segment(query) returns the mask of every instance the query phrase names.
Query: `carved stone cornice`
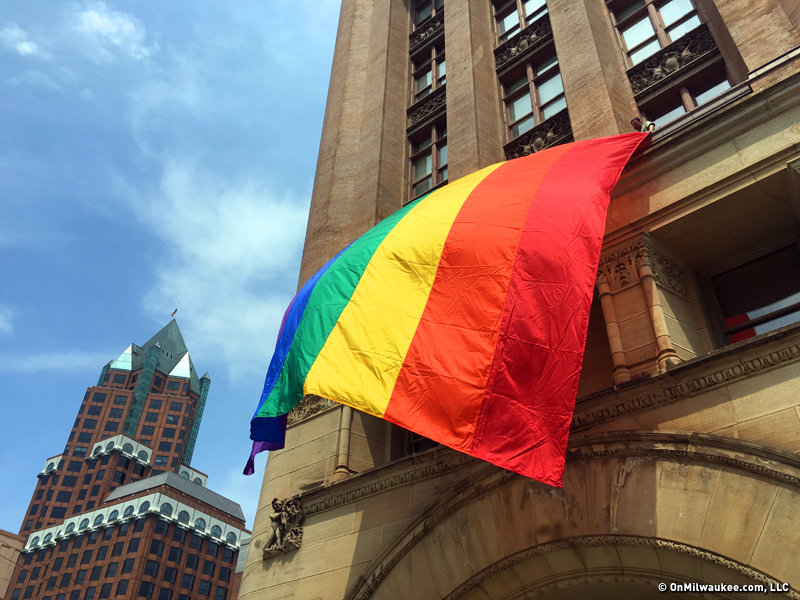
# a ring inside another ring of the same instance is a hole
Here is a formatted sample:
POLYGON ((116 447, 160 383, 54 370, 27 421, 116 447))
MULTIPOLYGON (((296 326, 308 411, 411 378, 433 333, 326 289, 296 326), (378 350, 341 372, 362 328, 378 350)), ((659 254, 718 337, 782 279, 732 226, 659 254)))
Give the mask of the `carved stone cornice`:
POLYGON ((443 85, 421 100, 417 102, 407 109, 407 113, 409 121, 409 129, 415 128, 422 125, 425 121, 430 121, 444 113, 446 106, 446 85, 443 85))
POLYGON ((636 100, 640 101, 643 96, 650 94, 682 74, 686 73, 701 61, 718 54, 719 50, 706 24, 702 24, 692 31, 632 68, 627 72, 636 100))
POLYGON ((494 52, 496 61, 496 70, 499 71, 526 57, 543 44, 552 40, 552 30, 548 14, 546 14, 496 48, 494 52))
POLYGON ((281 502, 277 498, 273 500, 273 511, 270 515, 271 529, 268 540, 265 544, 263 552, 264 559, 280 554, 298 550, 302 543, 304 514, 300 497, 295 497, 281 502))
POLYGON ((289 413, 287 417, 287 427, 291 426, 322 412, 332 409, 341 405, 329 399, 314 395, 306 395, 289 413))
POLYGON ((650 267, 657 284, 685 298, 687 292, 686 275, 684 270, 645 234, 637 240, 621 248, 615 250, 601 257, 598 268, 597 279, 598 283, 608 283, 612 292, 636 283, 640 280, 639 268, 644 264, 650 267))
POLYGON ((624 416, 682 400, 722 386, 726 386, 772 369, 785 366, 800 361, 800 342, 798 338, 799 326, 785 331, 774 332, 763 339, 756 338, 737 344, 735 348, 727 347, 708 355, 687 361, 663 374, 600 396, 576 405, 572 420, 571 431, 579 431, 624 416), (746 347, 752 344, 752 349, 748 351, 746 347))
POLYGON ((444 12, 440 11, 437 15, 434 16, 426 22, 417 27, 409 36, 409 53, 412 55, 428 43, 431 42, 444 35, 444 12))
MULTIPOLYGON (((663 538, 609 534, 575 537, 542 544, 520 551, 495 563, 472 576, 446 596, 444 600, 458 600, 489 578, 509 569, 518 564, 536 557, 562 551, 575 551, 579 548, 602 547, 639 547, 682 554, 722 567, 744 576, 753 582, 773 590, 781 589, 782 583, 760 571, 740 562, 702 548, 663 538)), ((572 579, 584 585, 593 581, 602 582, 637 583, 659 583, 664 581, 664 574, 662 570, 644 571, 627 574, 617 568, 614 573, 609 572, 592 576, 592 569, 587 567, 587 573, 566 572, 555 582, 552 577, 543 577, 540 584, 527 587, 524 595, 519 597, 529 598, 564 588, 566 582, 572 579)), ((799 599, 800 595, 795 589, 789 589, 784 597, 799 599)), ((705 581, 694 579, 694 583, 719 583, 716 581, 705 581)), ((715 597, 742 597, 738 595, 719 595, 715 592, 715 597)))
POLYGON ((548 147, 572 141, 572 133, 568 110, 564 109, 504 146, 505 155, 508 160, 531 154, 548 147))

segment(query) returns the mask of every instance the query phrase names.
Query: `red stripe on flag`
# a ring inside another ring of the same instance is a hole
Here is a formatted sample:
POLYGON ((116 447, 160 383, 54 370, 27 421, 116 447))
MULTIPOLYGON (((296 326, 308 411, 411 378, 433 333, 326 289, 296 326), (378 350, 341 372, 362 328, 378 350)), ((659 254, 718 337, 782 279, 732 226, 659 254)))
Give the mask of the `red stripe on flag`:
POLYGON ((560 146, 533 156, 505 163, 479 183, 469 196, 456 218, 448 234, 427 303, 397 379, 384 418, 459 450, 469 452, 497 342, 497 331, 503 312, 523 223, 536 189, 551 167, 567 150, 569 146, 560 146))
POLYGON ((539 186, 525 223, 505 305, 497 348, 471 454, 503 467, 550 484, 561 486, 567 440, 582 361, 589 313, 604 229, 608 196, 626 161, 645 136, 631 133, 627 140, 591 140, 575 144, 553 167, 539 186))

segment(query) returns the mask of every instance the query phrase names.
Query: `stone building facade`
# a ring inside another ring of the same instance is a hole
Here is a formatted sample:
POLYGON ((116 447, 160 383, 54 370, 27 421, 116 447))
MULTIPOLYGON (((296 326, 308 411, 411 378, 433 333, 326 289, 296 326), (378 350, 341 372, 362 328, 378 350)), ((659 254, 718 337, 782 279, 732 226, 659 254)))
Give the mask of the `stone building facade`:
MULTIPOLYGON (((800 336, 800 4, 790 0, 392 0, 343 0, 300 278, 303 282, 347 243, 415 197, 484 166, 555 144, 630 131, 634 115, 657 123, 649 145, 632 160, 612 195, 562 489, 546 486, 438 446, 384 422, 320 398, 308 397, 290 415, 286 449, 270 453, 240 593, 242 598, 474 599, 662 597, 657 584, 690 584, 686 598, 706 597, 701 584, 759 585, 784 597, 800 597, 800 336), (297 514, 291 528, 278 523, 290 502, 297 514)), ((746 598, 746 591, 728 588, 713 597, 746 598)))
POLYGON ((238 583, 235 573, 240 543, 247 530, 240 505, 206 488, 207 476, 190 465, 210 384, 209 374, 198 377, 176 322, 172 320, 141 347, 131 343, 118 358, 103 367, 97 385, 88 387, 62 453, 45 460, 21 528, 21 550, 5 597, 11 600, 77 600, 149 598, 163 600, 187 600, 191 598, 235 599, 231 592, 238 583))

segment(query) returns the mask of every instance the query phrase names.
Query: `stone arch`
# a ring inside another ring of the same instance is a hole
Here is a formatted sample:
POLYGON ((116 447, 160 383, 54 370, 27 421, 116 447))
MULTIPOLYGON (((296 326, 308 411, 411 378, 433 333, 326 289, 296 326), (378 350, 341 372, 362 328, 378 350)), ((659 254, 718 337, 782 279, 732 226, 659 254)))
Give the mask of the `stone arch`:
MULTIPOLYGON (((706 435, 624 432, 572 439, 563 489, 557 489, 487 465, 428 506, 371 562, 345 596, 349 600, 401 598, 409 580, 414 580, 416 599, 437 598, 499 598, 515 600, 568 589, 601 576, 608 585, 638 586, 639 592, 670 573, 698 583, 747 582, 764 585, 790 583, 789 597, 799 598, 800 574, 794 559, 800 552, 800 537, 793 522, 800 509, 800 461, 792 455, 731 439, 706 435), (494 595, 476 587, 514 574, 514 561, 526 561, 536 556, 552 565, 528 582, 512 578, 511 588, 494 595), (684 567, 653 566, 646 568, 635 566, 637 546, 684 567), (604 557, 607 563, 593 568, 591 561, 604 557), (618 558, 628 553, 628 562, 618 558)), ((558 592, 554 598, 572 598, 565 592, 558 592)))

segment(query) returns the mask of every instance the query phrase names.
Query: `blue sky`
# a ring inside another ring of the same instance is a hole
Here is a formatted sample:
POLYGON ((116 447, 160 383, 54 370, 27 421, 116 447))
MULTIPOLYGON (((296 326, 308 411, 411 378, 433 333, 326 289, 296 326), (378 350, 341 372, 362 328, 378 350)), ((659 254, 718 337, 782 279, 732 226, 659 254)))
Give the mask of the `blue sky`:
POLYGON ((299 2, 276 0, 108 1, 4 2, 0 8, 0 270, 0 390, 5 434, 0 450, 0 528, 17 532, 45 458, 61 452, 85 388, 95 383, 103 365, 132 342, 142 344, 168 321, 173 308, 198 372, 210 372, 212 383, 192 465, 209 474, 209 487, 241 503, 251 527, 265 458, 259 457, 257 475, 247 478, 240 473, 249 452, 248 425, 260 393, 282 313, 294 293, 321 129, 339 8, 338 0, 299 2))

